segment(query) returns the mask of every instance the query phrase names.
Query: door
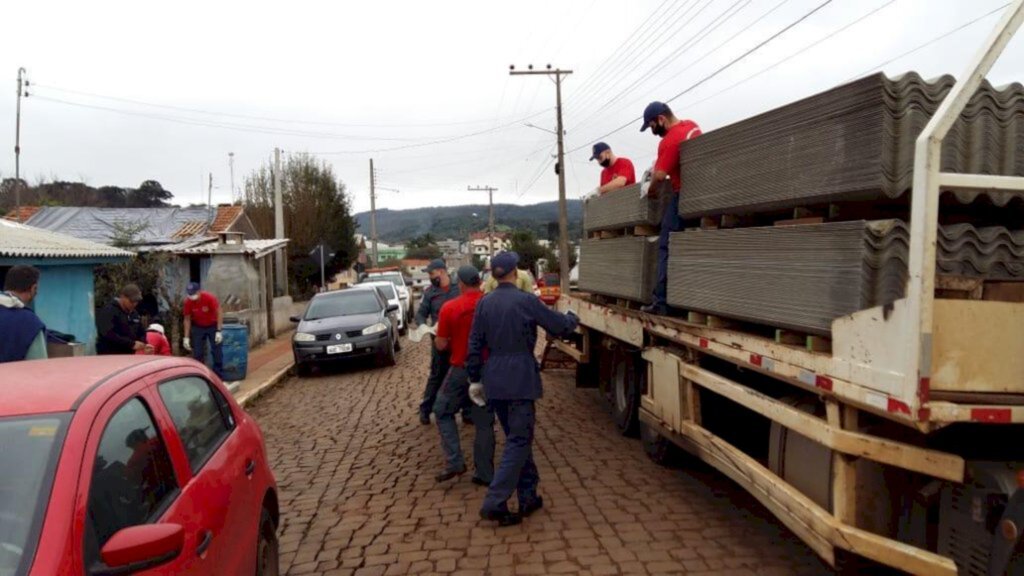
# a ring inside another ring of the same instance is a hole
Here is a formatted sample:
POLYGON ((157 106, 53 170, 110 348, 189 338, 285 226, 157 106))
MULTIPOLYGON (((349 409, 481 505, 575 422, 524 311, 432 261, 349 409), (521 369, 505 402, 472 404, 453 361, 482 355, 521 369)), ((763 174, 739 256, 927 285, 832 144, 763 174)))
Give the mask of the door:
POLYGON ((195 555, 194 519, 180 514, 184 498, 178 473, 168 449, 167 439, 154 416, 151 404, 140 394, 142 385, 135 385, 135 394, 129 389, 117 395, 101 410, 86 447, 86 461, 83 470, 88 482, 83 482, 87 497, 82 530, 84 573, 89 574, 95 568, 103 568, 100 551, 109 538, 121 529, 136 525, 160 522, 181 524, 185 530, 184 550, 174 559, 145 573, 159 576, 211 574, 211 565, 195 555))
POLYGON ((227 401, 216 387, 200 376, 184 374, 160 381, 155 388, 174 428, 191 477, 183 492, 190 509, 184 512, 204 517, 206 523, 201 529, 201 538, 210 538, 209 553, 218 574, 255 574, 255 551, 261 502, 251 480, 256 468, 258 443, 244 437, 243 431, 239 430, 227 401))

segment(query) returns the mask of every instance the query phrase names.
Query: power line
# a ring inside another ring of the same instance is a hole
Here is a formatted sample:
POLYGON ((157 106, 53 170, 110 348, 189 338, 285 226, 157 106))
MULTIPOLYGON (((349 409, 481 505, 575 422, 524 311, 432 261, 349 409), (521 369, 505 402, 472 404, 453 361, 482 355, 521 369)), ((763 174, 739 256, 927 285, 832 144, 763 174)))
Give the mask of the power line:
MULTIPOLYGON (((665 102, 671 102, 697 88, 747 57, 807 19, 834 1, 826 0, 799 18, 737 57, 677 94, 666 100, 665 102)), ((585 148, 592 143, 606 138, 630 126, 643 119, 642 116, 635 118, 606 134, 590 140, 585 144, 570 150, 570 154, 585 148)))
POLYGON ((858 78, 876 70, 880 69, 893 62, 909 55, 915 53, 928 46, 953 34, 969 27, 988 17, 1005 9, 1010 3, 1008 2, 979 17, 972 20, 960 26, 950 30, 914 48, 888 60, 848 79, 851 80, 858 78))
POLYGON ((448 143, 495 132, 511 127, 517 126, 525 121, 536 117, 550 111, 547 109, 518 119, 512 122, 487 129, 461 135, 438 139, 427 142, 423 142, 387 148, 325 152, 313 152, 310 154, 321 155, 338 155, 361 154, 378 153, 395 151, 448 143))
MULTIPOLYGON (((627 86, 585 118, 578 122, 574 130, 617 102, 653 77, 653 73, 664 68, 666 64, 679 58, 705 38, 738 14, 750 4, 750 0, 738 0, 720 14, 699 34, 692 37, 671 53, 643 73, 638 81, 627 86), (732 11, 741 4, 738 10, 732 11)), ((779 4, 707 53, 700 57, 676 74, 687 70, 705 59, 711 54, 734 39, 739 35, 752 27, 763 18, 790 0, 783 0, 779 4)))
POLYGON ((42 88, 53 91, 143 106, 172 110, 189 113, 278 123, 332 126, 356 128, 389 128, 406 129, 412 127, 438 127, 483 124, 491 123, 502 120, 501 117, 475 120, 425 123, 370 124, 291 119, 213 111, 195 108, 156 103, 89 92, 39 84, 33 84, 37 88, 42 88))

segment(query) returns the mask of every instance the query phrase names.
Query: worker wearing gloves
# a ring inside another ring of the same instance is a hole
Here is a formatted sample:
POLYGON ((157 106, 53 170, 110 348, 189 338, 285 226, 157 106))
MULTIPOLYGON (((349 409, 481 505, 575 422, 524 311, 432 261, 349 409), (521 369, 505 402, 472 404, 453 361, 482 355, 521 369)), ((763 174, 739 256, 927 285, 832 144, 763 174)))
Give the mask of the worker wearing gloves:
POLYGON ((647 313, 663 315, 667 313, 667 284, 668 250, 670 234, 681 229, 682 222, 678 212, 678 202, 682 184, 679 160, 680 156, 680 145, 685 141, 700 136, 701 131, 697 124, 689 120, 678 120, 667 104, 655 101, 649 104, 644 111, 641 133, 650 128, 653 134, 661 139, 658 149, 658 154, 653 168, 649 191, 650 196, 655 198, 663 182, 668 180, 671 186, 671 195, 662 203, 663 211, 658 248, 658 259, 657 276, 652 303, 640 309, 647 313))
POLYGON ((488 403, 497 415, 506 436, 506 442, 500 463, 480 511, 481 518, 498 521, 500 526, 518 524, 522 519, 543 507, 543 500, 537 493, 539 474, 533 458, 532 448, 535 420, 535 403, 543 394, 538 362, 534 356, 538 325, 557 338, 563 338, 573 334, 579 320, 571 313, 563 315, 548 308, 536 297, 516 289, 518 255, 513 252, 502 252, 492 260, 492 271, 499 281, 498 289, 481 300, 477 307, 470 337, 467 361, 467 371, 470 383, 470 398, 478 405, 488 403), (510 512, 507 502, 515 491, 518 496, 518 512, 510 512))
MULTIPOLYGON (((429 274, 431 284, 424 292, 415 317, 416 324, 421 327, 429 322, 436 325, 441 308, 445 303, 459 297, 459 288, 452 282, 445 263, 443 259, 435 259, 423 270, 429 274)), ((430 414, 436 401, 437 394, 449 369, 449 354, 432 347, 430 370, 419 411, 420 423, 424 425, 430 425, 430 414)))
POLYGON ((199 284, 191 281, 187 286, 187 297, 183 306, 184 326, 184 339, 183 343, 186 351, 191 351, 194 358, 200 362, 205 362, 206 345, 210 345, 213 362, 212 369, 217 376, 223 379, 222 329, 223 319, 221 307, 215 295, 200 289, 199 284))
POLYGON ((471 329, 477 304, 483 295, 480 289, 481 279, 476 267, 466 265, 459 268, 457 275, 461 295, 443 305, 440 311, 434 343, 436 350, 450 353, 450 368, 438 394, 433 408, 446 460, 446 469, 435 477, 438 482, 443 482, 465 473, 466 467, 461 449, 458 429, 455 420, 456 412, 469 405, 475 431, 473 455, 475 472, 472 480, 475 485, 488 486, 493 478, 493 461, 495 445, 494 426, 494 414, 487 407, 471 403, 468 396, 469 383, 465 366, 471 329))
POLYGON ((636 183, 635 170, 631 161, 623 157, 617 157, 612 151, 609 145, 603 142, 597 142, 592 148, 591 162, 596 159, 603 168, 600 175, 600 185, 597 189, 597 195, 603 195, 607 193, 636 183))

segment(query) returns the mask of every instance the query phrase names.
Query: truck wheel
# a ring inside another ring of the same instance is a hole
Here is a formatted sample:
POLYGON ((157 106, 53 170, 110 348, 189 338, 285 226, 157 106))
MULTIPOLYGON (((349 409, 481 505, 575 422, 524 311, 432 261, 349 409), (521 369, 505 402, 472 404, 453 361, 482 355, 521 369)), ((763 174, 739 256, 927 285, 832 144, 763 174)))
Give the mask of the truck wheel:
POLYGON ((640 385, 636 359, 636 355, 622 350, 615 350, 612 363, 610 388, 613 416, 616 424, 622 434, 628 436, 635 436, 637 432, 638 415, 640 400, 640 385))
POLYGON ((667 439, 650 426, 641 422, 639 425, 640 436, 644 450, 648 457, 654 462, 663 466, 668 466, 674 463, 678 459, 679 453, 679 449, 667 439))

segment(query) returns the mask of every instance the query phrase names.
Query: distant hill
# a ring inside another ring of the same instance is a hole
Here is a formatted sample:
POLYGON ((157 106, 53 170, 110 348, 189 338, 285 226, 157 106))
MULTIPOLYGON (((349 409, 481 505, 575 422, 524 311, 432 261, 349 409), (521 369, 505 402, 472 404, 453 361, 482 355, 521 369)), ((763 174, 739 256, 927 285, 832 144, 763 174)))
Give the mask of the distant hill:
MULTIPOLYGON (((429 233, 440 239, 466 239, 471 232, 487 230, 489 207, 485 204, 442 207, 432 207, 401 210, 378 209, 377 216, 378 237, 383 241, 390 243, 401 243, 418 236, 429 233)), ((548 224, 558 222, 557 201, 526 206, 502 204, 494 205, 496 228, 525 229, 533 230, 539 238, 548 238, 548 224)), ((570 239, 580 237, 582 225, 582 200, 567 200, 570 239)), ((362 212, 355 215, 360 233, 369 235, 370 231, 370 212, 362 212)))

